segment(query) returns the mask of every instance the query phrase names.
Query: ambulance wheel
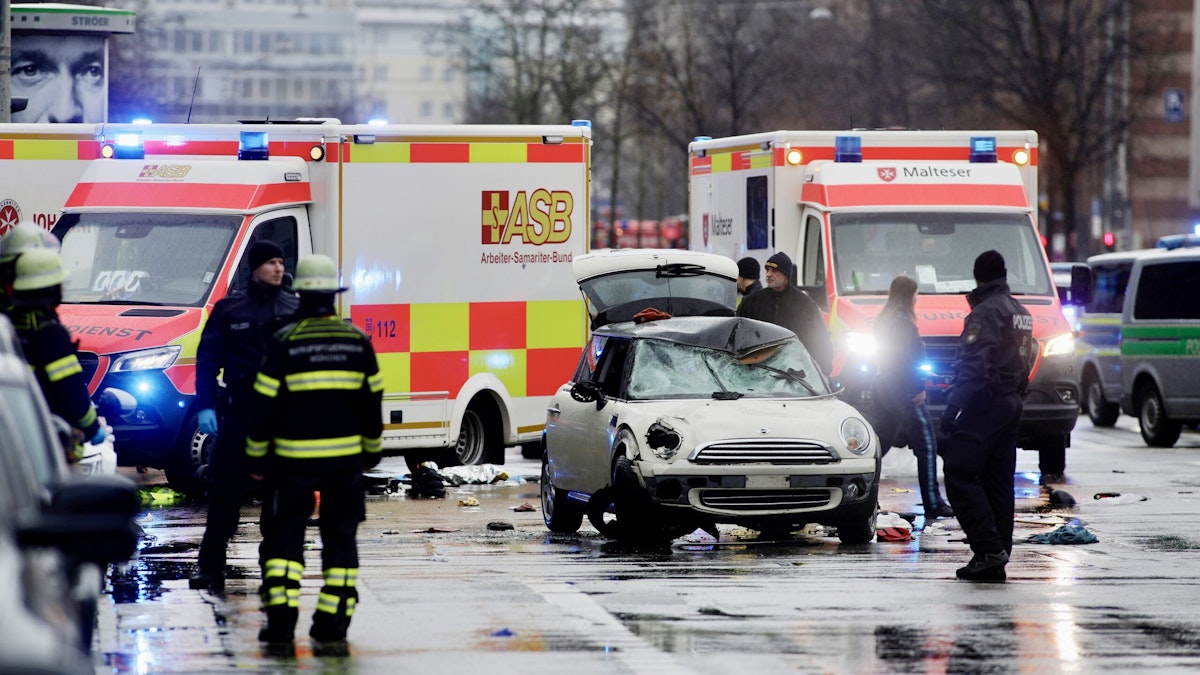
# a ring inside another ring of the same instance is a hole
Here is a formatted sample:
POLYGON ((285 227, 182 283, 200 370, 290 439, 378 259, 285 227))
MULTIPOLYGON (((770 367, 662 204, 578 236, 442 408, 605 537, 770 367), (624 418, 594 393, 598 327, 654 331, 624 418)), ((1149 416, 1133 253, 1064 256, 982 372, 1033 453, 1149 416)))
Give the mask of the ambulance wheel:
POLYGON ((500 422, 499 413, 494 403, 486 396, 477 396, 469 405, 464 414, 458 437, 454 446, 444 455, 445 466, 462 465, 475 465, 487 463, 503 464, 504 447, 500 437, 500 422))
POLYGON ((203 479, 216 438, 203 433, 199 430, 197 417, 194 413, 187 419, 182 437, 173 456, 164 468, 169 487, 174 490, 196 498, 203 498, 206 487, 203 479))

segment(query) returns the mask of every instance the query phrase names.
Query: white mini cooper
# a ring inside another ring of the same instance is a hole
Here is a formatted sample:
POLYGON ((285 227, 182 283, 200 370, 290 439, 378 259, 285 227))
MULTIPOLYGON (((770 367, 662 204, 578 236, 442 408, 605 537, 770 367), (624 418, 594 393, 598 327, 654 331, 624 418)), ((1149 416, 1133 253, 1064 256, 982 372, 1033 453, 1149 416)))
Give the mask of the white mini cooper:
POLYGON ((814 523, 835 527, 843 544, 864 543, 874 539, 880 465, 878 443, 869 424, 855 409, 837 398, 796 335, 776 325, 734 316, 737 268, 729 258, 700 252, 631 249, 600 251, 575 258, 574 270, 592 318, 592 332, 572 380, 561 387, 549 403, 541 478, 541 499, 546 526, 553 532, 576 532, 586 514, 600 533, 616 539, 661 541, 719 523, 736 524, 761 531, 786 532, 814 523))

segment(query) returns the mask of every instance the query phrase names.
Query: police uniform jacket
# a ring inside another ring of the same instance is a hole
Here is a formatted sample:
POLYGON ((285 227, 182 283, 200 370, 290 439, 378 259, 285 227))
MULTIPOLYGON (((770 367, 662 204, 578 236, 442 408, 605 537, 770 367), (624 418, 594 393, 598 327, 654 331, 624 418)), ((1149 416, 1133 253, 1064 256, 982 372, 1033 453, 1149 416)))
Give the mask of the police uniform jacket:
POLYGON ((820 310, 811 297, 794 285, 788 284, 783 291, 775 291, 767 286, 745 297, 737 308, 737 316, 770 322, 790 330, 797 335, 822 371, 828 375, 832 370, 833 349, 831 340, 820 310))
POLYGON ((83 370, 68 332, 59 321, 55 309, 48 307, 32 307, 16 306, 11 317, 26 358, 40 386, 50 411, 82 431, 85 438, 92 438, 99 430, 99 422, 96 410, 89 396, 83 370))
POLYGON ((963 409, 974 406, 987 405, 993 396, 1024 392, 1036 353, 1036 345, 1032 336, 1032 316, 1011 294, 1006 279, 997 279, 979 286, 966 297, 971 309, 965 320, 955 364, 955 373, 947 399, 948 406, 963 409))
POLYGON ((378 458, 381 454, 383 381, 369 338, 359 330, 334 316, 305 317, 279 331, 256 378, 252 400, 246 450, 251 472, 262 473, 267 466, 284 471, 324 472, 328 471, 363 470, 365 452, 378 458))
POLYGON ((918 369, 925 356, 925 346, 914 322, 905 313, 897 311, 887 316, 880 316, 877 320, 874 331, 879 351, 879 374, 875 383, 878 391, 888 403, 910 403, 912 399, 925 389, 925 378, 918 369))
POLYGON ((203 330, 197 353, 197 379, 196 383, 197 403, 200 408, 215 408, 218 400, 217 372, 224 368, 222 378, 229 393, 248 395, 254 384, 254 378, 275 332, 286 320, 280 317, 289 317, 296 312, 299 303, 295 295, 278 287, 270 286, 251 281, 247 291, 228 296, 217 302, 203 330))

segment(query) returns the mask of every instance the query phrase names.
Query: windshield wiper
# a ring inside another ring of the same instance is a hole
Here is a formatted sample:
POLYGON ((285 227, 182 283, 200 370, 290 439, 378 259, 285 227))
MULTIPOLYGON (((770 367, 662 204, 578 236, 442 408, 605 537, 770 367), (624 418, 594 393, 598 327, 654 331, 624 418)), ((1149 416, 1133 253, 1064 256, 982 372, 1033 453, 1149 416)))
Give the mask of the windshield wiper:
POLYGON ((806 375, 805 371, 801 370, 797 371, 792 369, 784 370, 776 368, 761 363, 759 364, 747 364, 751 367, 767 370, 782 377, 799 383, 811 394, 815 396, 821 396, 805 379, 806 375))
POLYGON ((706 268, 702 265, 691 263, 672 263, 665 265, 661 265, 656 268, 656 278, 671 277, 698 276, 702 275, 706 272, 706 268))
POLYGON ((718 391, 712 393, 712 398, 718 400, 736 400, 744 396, 741 392, 733 391, 718 391))

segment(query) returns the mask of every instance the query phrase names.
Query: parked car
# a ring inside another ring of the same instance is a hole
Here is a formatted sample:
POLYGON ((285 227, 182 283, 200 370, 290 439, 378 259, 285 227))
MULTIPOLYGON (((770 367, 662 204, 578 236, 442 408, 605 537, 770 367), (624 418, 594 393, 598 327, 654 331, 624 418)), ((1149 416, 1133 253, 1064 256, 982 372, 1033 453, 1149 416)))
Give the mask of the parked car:
POLYGON ((854 408, 838 399, 799 339, 791 331, 772 324, 734 316, 736 264, 723 256, 697 252, 629 250, 595 252, 575 258, 574 271, 586 301, 593 329, 573 377, 553 396, 548 411, 542 464, 541 497, 545 524, 553 532, 576 532, 585 514, 602 534, 619 539, 660 541, 721 522, 763 531, 786 532, 814 523, 836 527, 842 543, 859 544, 874 539, 881 455, 873 430, 854 408))
POLYGON ((1200 422, 1200 296, 1195 291, 1200 285, 1200 248, 1183 248, 1174 250, 1160 250, 1137 257, 1131 270, 1120 321, 1121 410, 1138 418, 1142 437, 1149 446, 1172 447, 1178 439, 1184 425, 1193 426, 1200 422))
POLYGON ((11 350, 12 327, 7 318, 0 316, 0 385, 0 587, 7 589, 0 599, 0 672, 76 673, 93 671, 88 655, 95 620, 96 600, 101 590, 103 568, 109 563, 128 559, 135 550, 138 503, 134 483, 118 476, 85 477, 67 469, 59 436, 37 384, 23 359, 11 350))

